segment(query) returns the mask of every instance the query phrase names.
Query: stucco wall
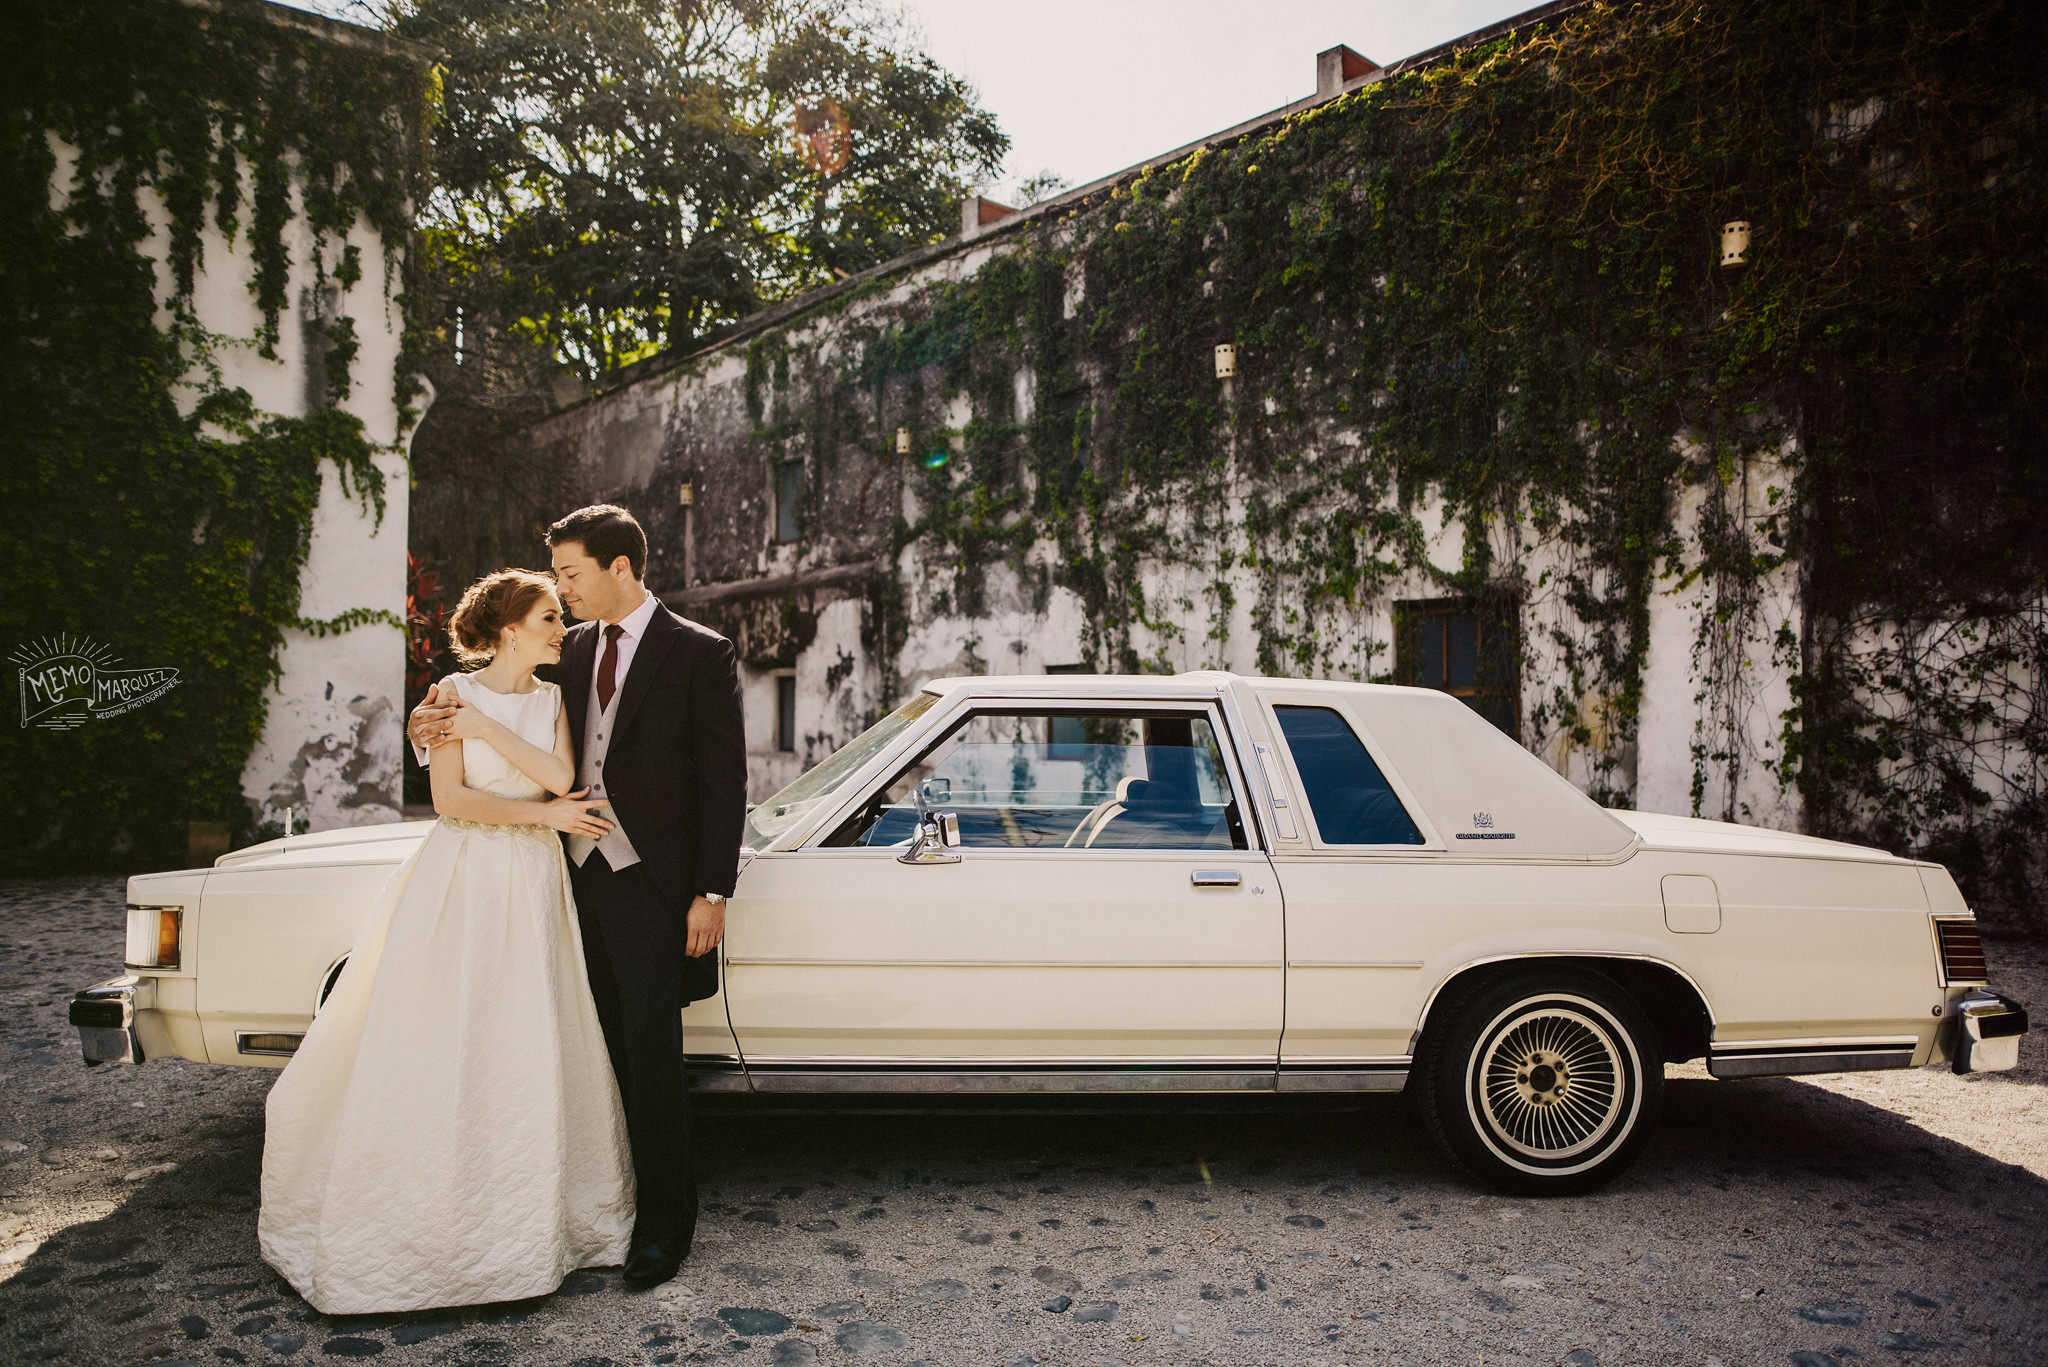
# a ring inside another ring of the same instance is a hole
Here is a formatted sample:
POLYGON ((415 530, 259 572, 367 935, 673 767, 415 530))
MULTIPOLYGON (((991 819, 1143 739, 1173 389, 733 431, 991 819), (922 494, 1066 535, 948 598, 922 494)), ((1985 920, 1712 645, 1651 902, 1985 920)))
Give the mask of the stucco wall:
MULTIPOLYGON (((314 233, 299 210, 296 184, 292 216, 284 229, 291 284, 272 360, 261 355, 256 342, 264 320, 250 286, 253 270, 246 231, 230 243, 208 215, 192 304, 198 323, 224 340, 214 353, 225 386, 244 388, 265 414, 302 417, 325 402, 325 342, 316 325, 342 316, 353 317, 359 349, 351 367, 350 393, 339 406, 363 421, 370 440, 391 447, 376 461, 386 480, 382 520, 343 490, 334 467, 326 466, 301 583, 301 617, 322 622, 353 608, 381 610, 403 619, 408 516, 407 433, 401 433, 393 383, 405 324, 395 299, 400 261, 360 219, 345 237, 326 239, 326 283, 316 284, 314 233), (333 268, 348 245, 360 252, 361 275, 352 287, 334 280, 333 268)), ((394 821, 400 817, 400 713, 403 697, 404 637, 394 626, 374 623, 326 638, 288 628, 261 738, 249 757, 241 785, 260 822, 282 822, 289 807, 300 830, 394 821)), ((169 267, 169 216, 156 196, 146 195, 152 236, 143 248, 157 264, 159 298, 167 308, 173 288, 169 267)), ((57 186, 67 180, 76 155, 60 144, 57 186)))
MULTIPOLYGON (((1083 599, 1059 583, 1059 548, 1041 541, 1016 562, 987 567, 969 611, 952 567, 922 538, 896 542, 923 514, 915 463, 871 436, 892 426, 867 408, 851 426, 869 435, 827 451, 809 450, 804 431, 787 437, 781 454, 805 463, 803 536, 793 543, 775 540, 774 458, 750 401, 745 337, 556 415, 533 428, 531 452, 574 490, 574 501, 616 501, 634 510, 651 534, 649 584, 673 607, 734 637, 743 661, 753 798, 775 791, 930 678, 952 674, 1039 673, 1085 662, 1088 625, 1083 599), (776 674, 792 670, 798 683, 795 749, 777 749, 776 674)), ((1579 695, 1557 642, 1580 629, 1564 596, 1570 550, 1511 518, 1485 529, 1495 561, 1520 581, 1521 741, 1582 788, 1650 810, 1722 816, 1790 829, 1798 824, 1797 795, 1779 788, 1778 738, 1796 659, 1780 646, 1799 631, 1796 567, 1781 565, 1734 617, 1698 583, 1662 580, 1652 603, 1645 700, 1633 743, 1621 741, 1608 698, 1579 695), (1719 670, 1726 685, 1703 686, 1703 672, 1719 670)), ((1172 671, 1211 667, 1258 673, 1259 640, 1251 614, 1267 590, 1244 562, 1246 504, 1258 491, 1245 476, 1230 477, 1222 509, 1206 509, 1209 545, 1194 545, 1190 510, 1167 501, 1161 514, 1181 551, 1175 563, 1139 564, 1149 614, 1131 643, 1148 668, 1172 671), (1226 583, 1234 605, 1218 619, 1217 585, 1226 583)), ((754 402, 802 407, 831 385, 861 326, 934 282, 964 279, 1008 246, 967 243, 903 270, 866 297, 763 334, 791 358, 787 379, 770 384, 755 361, 754 402)), ((1289 672, 1358 678, 1386 677, 1393 665, 1396 604, 1443 596, 1419 568, 1343 609, 1319 608, 1314 660, 1289 672)), ((1779 462, 1740 465, 1729 483, 1688 488, 1673 521, 1689 558, 1697 558, 1699 521, 1710 508, 1755 530, 1771 516, 1770 487, 1789 484, 1779 462)), ((1425 533, 1427 562, 1445 573, 1460 569, 1468 529, 1425 489, 1409 509, 1425 533)), ((950 397, 936 417, 956 435, 973 418, 964 397, 950 397)), ((1307 463, 1355 443, 1355 434, 1333 423, 1307 463)), ((1034 400, 1034 375, 1020 360, 1014 385, 1022 423, 1034 400)))

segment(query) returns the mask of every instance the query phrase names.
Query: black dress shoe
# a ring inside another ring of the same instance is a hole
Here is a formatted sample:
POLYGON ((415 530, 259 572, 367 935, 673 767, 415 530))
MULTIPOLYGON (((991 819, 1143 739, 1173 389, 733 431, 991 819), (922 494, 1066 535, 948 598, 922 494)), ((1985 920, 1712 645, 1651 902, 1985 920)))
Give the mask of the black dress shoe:
POLYGON ((689 1251, 691 1242, 687 1239, 652 1239, 631 1250, 623 1271, 623 1282, 631 1289, 647 1289, 673 1279, 689 1251))
POLYGON ((673 1232, 663 1235, 647 1235, 636 1225, 623 1271, 623 1279, 629 1287, 640 1288, 650 1287, 671 1280, 691 1250, 699 1212, 698 1185, 693 1175, 685 1179, 682 1209, 673 1232))

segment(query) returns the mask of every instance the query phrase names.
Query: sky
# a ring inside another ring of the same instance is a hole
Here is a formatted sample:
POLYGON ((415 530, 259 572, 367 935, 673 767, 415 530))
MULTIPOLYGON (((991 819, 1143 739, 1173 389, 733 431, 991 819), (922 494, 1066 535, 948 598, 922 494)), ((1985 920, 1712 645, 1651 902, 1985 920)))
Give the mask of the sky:
POLYGON ((1000 201, 1026 178, 1048 170, 1079 186, 1312 94, 1316 53, 1341 43, 1384 65, 1531 8, 1541 0, 1024 0, 906 0, 907 17, 923 30, 926 50, 946 68, 972 81, 1013 142, 1002 176, 986 193, 1000 201))
MULTIPOLYGON (((1342 42, 1384 66, 1532 7, 1541 0, 1021 0, 880 0, 880 9, 899 5, 911 29, 923 33, 923 45, 943 66, 972 82, 1013 143, 1001 175, 984 193, 1012 204, 1017 183, 1047 170, 1078 186, 1126 168, 1313 93, 1315 53, 1342 42)), ((362 22, 366 0, 282 0, 286 3, 362 22)))

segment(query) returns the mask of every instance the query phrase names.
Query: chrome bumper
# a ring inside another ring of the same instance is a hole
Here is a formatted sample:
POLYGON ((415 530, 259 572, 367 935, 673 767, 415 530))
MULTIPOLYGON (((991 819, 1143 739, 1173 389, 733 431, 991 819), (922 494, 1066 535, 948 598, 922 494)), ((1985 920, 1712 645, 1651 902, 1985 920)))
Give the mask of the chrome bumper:
POLYGON ((2028 1029, 2028 1013, 2020 1003, 1988 988, 1975 988, 1957 1004, 1955 1035, 1950 1052, 1956 1074, 2003 1071, 2017 1066, 2020 1041, 2028 1029))
POLYGON ((155 981, 130 974, 78 991, 69 1005, 69 1022, 78 1029, 84 1061, 89 1068, 105 1062, 141 1063, 146 1059, 134 1025, 135 1011, 154 1006, 155 981))

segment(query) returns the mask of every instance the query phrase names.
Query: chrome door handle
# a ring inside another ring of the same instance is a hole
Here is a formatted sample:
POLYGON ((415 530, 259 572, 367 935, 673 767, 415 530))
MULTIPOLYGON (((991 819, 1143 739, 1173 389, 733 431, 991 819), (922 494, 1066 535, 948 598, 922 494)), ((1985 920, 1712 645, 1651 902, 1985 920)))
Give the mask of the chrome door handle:
POLYGON ((1241 884, 1241 874, 1235 870, 1196 870, 1191 872, 1191 884, 1195 887, 1235 887, 1241 884))

